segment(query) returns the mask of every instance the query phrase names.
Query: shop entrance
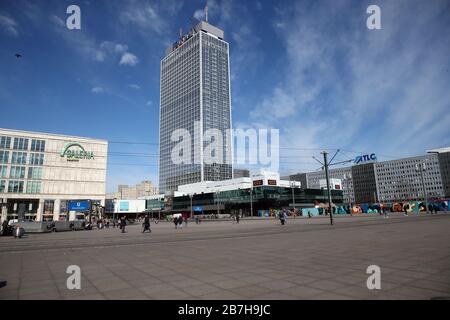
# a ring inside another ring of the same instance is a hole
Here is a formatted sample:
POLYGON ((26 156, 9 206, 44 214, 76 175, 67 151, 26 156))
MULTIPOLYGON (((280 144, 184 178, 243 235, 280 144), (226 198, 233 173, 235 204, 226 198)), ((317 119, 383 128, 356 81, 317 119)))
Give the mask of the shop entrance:
POLYGON ((21 221, 32 221, 36 220, 37 212, 39 204, 39 199, 7 199, 7 205, 8 219, 11 219, 21 221))

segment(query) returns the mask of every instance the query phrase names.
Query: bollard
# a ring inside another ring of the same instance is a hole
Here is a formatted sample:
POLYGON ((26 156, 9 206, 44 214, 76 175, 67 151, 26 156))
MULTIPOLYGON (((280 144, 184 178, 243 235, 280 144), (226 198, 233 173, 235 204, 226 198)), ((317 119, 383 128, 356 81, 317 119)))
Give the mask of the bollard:
POLYGON ((13 233, 15 238, 22 238, 25 233, 25 231, 23 227, 18 226, 17 225, 14 229, 13 233))

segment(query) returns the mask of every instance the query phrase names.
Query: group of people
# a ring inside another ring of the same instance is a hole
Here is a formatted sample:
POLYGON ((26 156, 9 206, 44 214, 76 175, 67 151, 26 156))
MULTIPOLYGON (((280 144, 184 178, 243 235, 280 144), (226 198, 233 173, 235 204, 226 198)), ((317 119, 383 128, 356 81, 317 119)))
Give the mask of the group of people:
POLYGON ((180 215, 181 216, 175 217, 173 218, 173 222, 175 226, 175 230, 176 229, 182 228, 183 222, 184 220, 185 226, 186 228, 188 224, 188 220, 187 217, 184 217, 180 215))

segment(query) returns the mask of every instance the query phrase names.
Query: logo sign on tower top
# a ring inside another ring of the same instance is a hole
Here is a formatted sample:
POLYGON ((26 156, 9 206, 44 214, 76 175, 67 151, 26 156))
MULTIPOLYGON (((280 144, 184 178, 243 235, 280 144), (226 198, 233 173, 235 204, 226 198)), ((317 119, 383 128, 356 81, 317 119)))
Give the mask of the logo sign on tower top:
POLYGON ((370 154, 363 155, 357 156, 356 156, 354 160, 352 161, 356 164, 359 164, 376 161, 377 159, 376 154, 374 153, 370 154))

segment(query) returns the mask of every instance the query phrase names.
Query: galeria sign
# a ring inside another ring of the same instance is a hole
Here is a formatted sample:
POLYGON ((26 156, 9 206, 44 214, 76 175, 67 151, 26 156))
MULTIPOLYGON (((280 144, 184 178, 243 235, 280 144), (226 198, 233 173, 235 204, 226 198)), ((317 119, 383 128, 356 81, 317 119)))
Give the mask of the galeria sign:
POLYGON ((67 161, 78 161, 81 159, 94 159, 94 153, 91 151, 86 151, 80 144, 76 143, 68 143, 66 145, 61 152, 60 156, 64 158, 65 156, 67 159, 67 161))

